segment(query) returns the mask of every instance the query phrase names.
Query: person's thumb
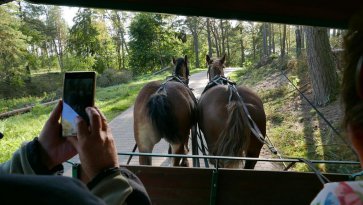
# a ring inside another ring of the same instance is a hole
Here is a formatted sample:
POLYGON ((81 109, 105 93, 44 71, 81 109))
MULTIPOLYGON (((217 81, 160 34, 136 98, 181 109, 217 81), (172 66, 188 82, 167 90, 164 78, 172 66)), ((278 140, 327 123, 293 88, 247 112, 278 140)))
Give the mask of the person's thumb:
POLYGON ((87 123, 82 118, 78 116, 76 119, 77 127, 77 136, 78 140, 82 140, 81 141, 85 138, 90 135, 87 123))

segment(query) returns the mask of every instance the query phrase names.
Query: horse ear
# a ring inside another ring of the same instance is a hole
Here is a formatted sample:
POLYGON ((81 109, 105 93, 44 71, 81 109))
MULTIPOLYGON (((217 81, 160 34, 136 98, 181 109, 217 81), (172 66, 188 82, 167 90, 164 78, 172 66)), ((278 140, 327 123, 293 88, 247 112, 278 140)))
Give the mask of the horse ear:
POLYGON ((188 59, 186 54, 184 59, 185 63, 188 63, 188 59))
POLYGON ((208 65, 210 61, 210 59, 209 55, 206 55, 206 61, 208 65))
POLYGON ((221 60, 220 60, 223 65, 225 63, 226 55, 225 53, 224 55, 221 60))
POLYGON ((176 65, 176 61, 174 57, 172 57, 172 61, 174 65, 176 65))

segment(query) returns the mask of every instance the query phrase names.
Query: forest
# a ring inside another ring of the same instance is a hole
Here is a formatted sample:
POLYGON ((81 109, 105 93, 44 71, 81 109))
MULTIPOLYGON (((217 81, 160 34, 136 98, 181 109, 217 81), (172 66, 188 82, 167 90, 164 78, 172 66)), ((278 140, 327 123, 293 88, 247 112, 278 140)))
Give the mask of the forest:
MULTIPOLYGON (((144 79, 156 72, 170 68, 172 64, 172 57, 188 56, 190 68, 194 70, 206 67, 205 56, 219 57, 226 54, 228 67, 239 67, 250 72, 259 72, 268 65, 276 71, 294 69, 291 75, 294 84, 301 87, 307 86, 305 79, 299 79, 296 73, 304 72, 312 90, 312 103, 319 107, 328 106, 339 98, 340 72, 343 66, 342 59, 342 41, 345 31, 339 29, 270 23, 220 19, 192 16, 181 16, 165 14, 82 8, 73 8, 74 13, 65 7, 31 4, 24 1, 14 1, 0 6, 0 114, 28 105, 31 98, 41 98, 41 103, 61 98, 62 72, 78 70, 97 71, 97 86, 106 88, 105 93, 115 89, 114 85, 122 85, 136 94, 141 85, 125 85, 134 79, 144 79), (72 22, 65 20, 73 15, 72 22)), ((135 96, 127 91, 123 91, 125 96, 135 96)), ((5 130, 4 124, 0 123, 0 131, 5 130)), ((240 76, 235 80, 250 80, 240 76)), ((109 94, 101 95, 110 100, 109 94)), ((113 118, 116 114, 110 114, 113 118)))
POLYGON ((216 56, 228 55, 228 66, 236 66, 240 67, 265 63, 274 58, 288 59, 297 57, 304 53, 309 57, 321 56, 320 60, 308 62, 320 64, 310 66, 323 69, 313 69, 310 73, 319 72, 325 77, 327 73, 329 78, 315 89, 323 93, 321 99, 317 99, 318 103, 322 105, 328 102, 332 91, 326 91, 320 87, 337 88, 333 84, 337 82, 335 72, 334 60, 332 51, 341 49, 341 42, 342 30, 256 22, 236 21, 189 16, 183 16, 149 13, 134 13, 122 11, 89 9, 80 7, 73 18, 73 25, 68 25, 64 18, 68 14, 59 6, 35 5, 20 1, 14 3, 9 3, 0 7, 1 18, 0 23, 1 48, 0 69, 0 98, 8 98, 32 95, 41 95, 51 90, 48 85, 38 86, 31 83, 33 78, 42 73, 53 73, 76 70, 95 70, 100 76, 104 75, 112 76, 118 73, 122 82, 133 76, 154 72, 169 66, 173 57, 188 55, 191 68, 205 67, 205 55, 216 56))

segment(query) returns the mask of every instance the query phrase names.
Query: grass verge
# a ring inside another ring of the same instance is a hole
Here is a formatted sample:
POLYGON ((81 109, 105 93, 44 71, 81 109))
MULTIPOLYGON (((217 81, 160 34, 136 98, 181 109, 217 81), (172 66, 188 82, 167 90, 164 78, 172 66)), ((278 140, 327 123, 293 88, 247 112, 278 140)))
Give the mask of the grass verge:
MULTIPOLYGON (((235 72, 230 76, 233 81, 251 88, 257 92, 263 101, 267 119, 267 135, 279 152, 285 158, 290 157, 314 160, 329 160, 352 161, 357 161, 356 157, 343 140, 335 134, 317 114, 315 110, 303 99, 281 73, 275 64, 274 63, 258 68, 245 68, 235 72)), ((312 90, 309 81, 306 65, 300 62, 290 63, 288 68, 288 77, 297 87, 305 93, 308 98, 312 101, 312 90)), ((327 106, 322 108, 318 108, 333 125, 334 127, 342 132, 340 120, 342 115, 339 100, 335 100, 327 106)), ((320 164, 316 166, 323 172, 346 173, 351 173, 359 171, 359 166, 320 164)), ((295 171, 312 171, 305 165, 299 162, 294 168, 295 171)))

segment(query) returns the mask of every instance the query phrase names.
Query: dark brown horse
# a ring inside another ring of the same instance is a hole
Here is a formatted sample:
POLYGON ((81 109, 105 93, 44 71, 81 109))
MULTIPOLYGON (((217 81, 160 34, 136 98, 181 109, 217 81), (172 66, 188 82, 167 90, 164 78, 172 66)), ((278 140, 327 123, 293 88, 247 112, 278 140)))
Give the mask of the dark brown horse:
MULTIPOLYGON (((198 122, 206 140, 210 154, 218 156, 234 156, 259 157, 260 152, 266 133, 266 116, 264 111, 263 104, 261 100, 256 93, 244 86, 237 86, 224 77, 224 69, 225 55, 220 59, 212 60, 207 54, 206 59, 208 66, 208 70, 210 81, 200 98, 198 107, 199 117, 198 122), (251 119, 246 114, 246 109, 250 115, 251 119), (260 132, 256 131, 258 128, 260 132)), ((235 168, 240 166, 241 162, 233 160, 224 160, 219 162, 220 167, 235 168)), ((246 161, 243 168, 253 169, 257 161, 246 161)))
MULTIPOLYGON (((173 59, 175 69, 172 77, 167 78, 166 82, 151 82, 144 86, 140 92, 136 100, 134 110, 134 134, 137 145, 140 152, 151 153, 155 144, 159 142, 163 138, 170 143, 171 152, 174 154, 187 154, 189 150, 188 147, 188 142, 190 131, 193 125, 196 125, 197 119, 197 105, 195 97, 188 87, 189 77, 189 70, 187 60, 187 56, 184 58, 173 59)), ((172 162, 173 166, 189 166, 187 158, 174 158, 172 162)), ((152 165, 151 157, 143 156, 139 156, 139 163, 142 165, 152 165)))

